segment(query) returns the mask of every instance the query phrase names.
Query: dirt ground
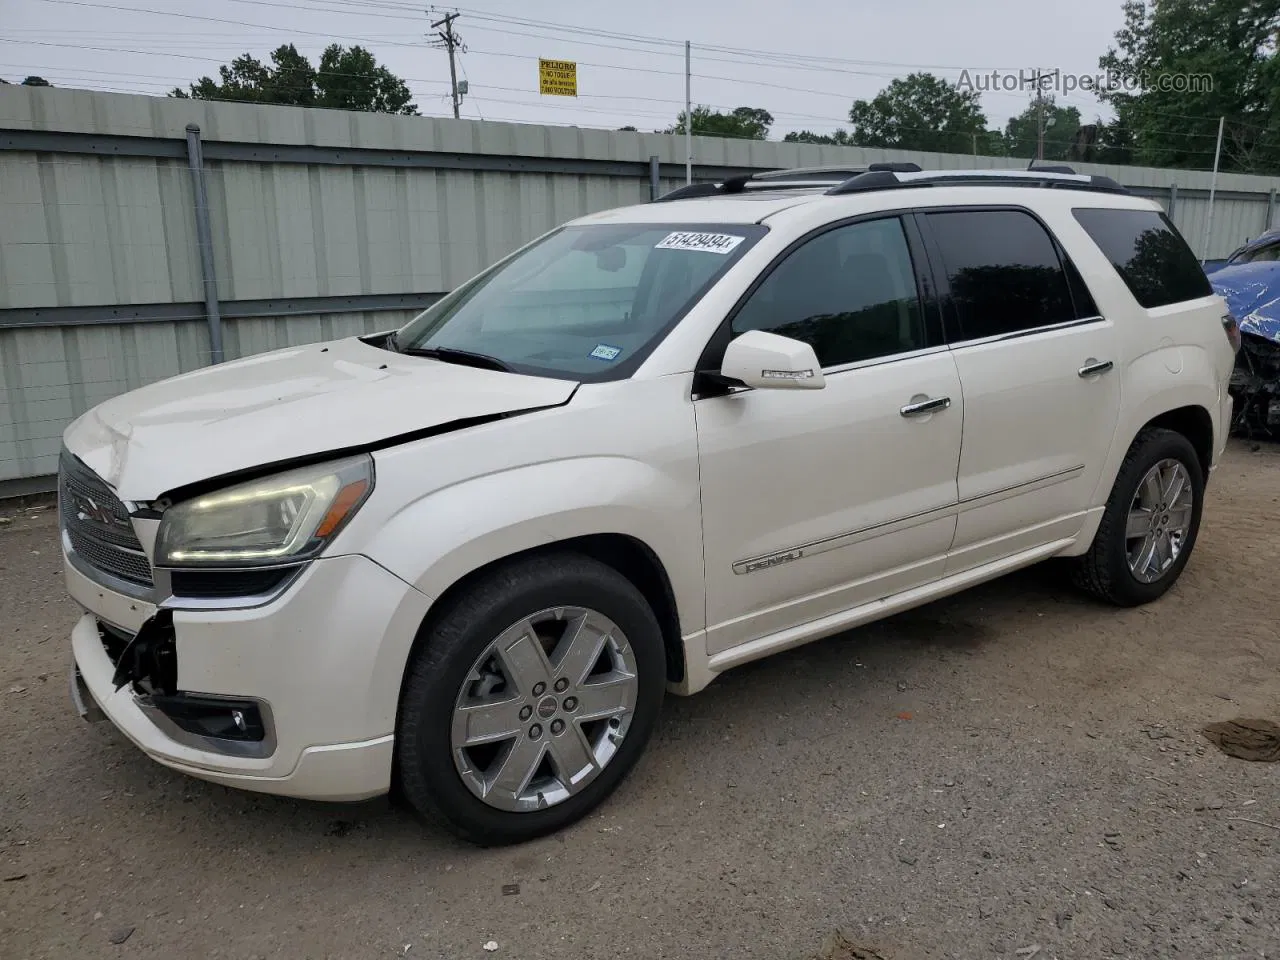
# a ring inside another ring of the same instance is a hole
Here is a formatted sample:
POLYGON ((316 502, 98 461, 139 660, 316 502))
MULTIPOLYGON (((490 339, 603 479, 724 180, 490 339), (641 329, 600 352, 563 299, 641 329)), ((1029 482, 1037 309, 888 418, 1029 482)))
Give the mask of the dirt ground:
POLYGON ((1081 599, 1046 565, 873 626, 730 672, 697 698, 668 700, 658 737, 628 782, 594 816, 560 835, 517 848, 485 851, 459 845, 382 801, 339 807, 254 796, 190 780, 149 761, 107 725, 89 726, 75 716, 67 695, 68 632, 77 613, 61 586, 53 510, 9 511, 0 540, 0 955, 7 958, 607 958, 807 958, 837 929, 848 942, 832 955, 889 958, 1255 958, 1280 956, 1280 764, 1243 762, 1221 755, 1198 731, 1207 722, 1243 716, 1279 719, 1280 448, 1234 444, 1212 481, 1200 541, 1182 580, 1163 601, 1121 612, 1081 599))

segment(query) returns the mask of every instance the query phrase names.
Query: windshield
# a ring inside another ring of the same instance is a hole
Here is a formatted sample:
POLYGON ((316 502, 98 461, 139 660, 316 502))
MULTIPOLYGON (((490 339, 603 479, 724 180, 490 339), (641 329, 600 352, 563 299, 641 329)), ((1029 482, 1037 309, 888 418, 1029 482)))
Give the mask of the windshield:
POLYGON ((594 381, 627 377, 695 302, 766 230, 757 225, 596 224, 563 228, 471 280, 414 319, 397 333, 393 347, 403 352, 438 352, 441 359, 480 355, 500 362, 493 365, 518 372, 594 381))
POLYGON ((1232 263, 1271 262, 1280 261, 1280 240, 1268 245, 1261 246, 1244 253, 1233 259, 1232 263))

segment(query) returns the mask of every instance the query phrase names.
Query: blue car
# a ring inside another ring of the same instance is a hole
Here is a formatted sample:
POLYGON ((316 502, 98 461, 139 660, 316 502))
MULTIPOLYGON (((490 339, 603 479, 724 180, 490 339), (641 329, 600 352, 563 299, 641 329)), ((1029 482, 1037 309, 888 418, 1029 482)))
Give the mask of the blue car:
POLYGON ((1261 436, 1280 440, 1280 231, 1272 231, 1233 254, 1232 263, 1207 273, 1213 288, 1226 300, 1229 311, 1238 323, 1242 339, 1230 388, 1235 404, 1232 432, 1251 437, 1261 436))
POLYGON ((1211 275, 1226 267, 1255 262, 1280 262, 1280 228, 1267 231, 1233 251, 1227 258, 1219 260, 1207 260, 1204 264, 1205 272, 1211 275))

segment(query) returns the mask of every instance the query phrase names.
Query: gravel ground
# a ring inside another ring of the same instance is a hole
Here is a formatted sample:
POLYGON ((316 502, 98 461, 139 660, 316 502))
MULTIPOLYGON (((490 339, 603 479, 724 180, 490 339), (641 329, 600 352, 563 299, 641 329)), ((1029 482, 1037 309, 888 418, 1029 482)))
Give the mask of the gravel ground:
POLYGON ((1228 759, 1199 734, 1203 723, 1241 716, 1280 719, 1276 587, 1280 560, 1280 450, 1234 443, 1213 482, 1197 551, 1177 588, 1154 606, 1121 612, 1081 599, 1046 565, 855 632, 742 668, 693 699, 668 699, 659 735, 629 781, 594 816, 558 836, 496 852, 461 846, 383 802, 333 806, 259 797, 193 781, 150 762, 108 726, 82 724, 67 696, 68 632, 77 612, 62 590, 53 511, 25 509, 0 528, 0 954, 7 958, 723 957, 812 958, 836 929, 852 944, 828 951, 843 958, 1251 958, 1280 956, 1280 765, 1228 759))

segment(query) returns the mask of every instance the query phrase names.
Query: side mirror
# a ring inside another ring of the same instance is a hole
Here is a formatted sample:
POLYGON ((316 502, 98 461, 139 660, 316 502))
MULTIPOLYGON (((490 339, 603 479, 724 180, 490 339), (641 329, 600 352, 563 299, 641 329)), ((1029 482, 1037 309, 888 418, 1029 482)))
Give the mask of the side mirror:
POLYGON ((721 367, 721 375, 758 389, 822 389, 825 385, 825 380, 813 348, 808 343, 760 330, 753 330, 743 333, 728 344, 721 367))

